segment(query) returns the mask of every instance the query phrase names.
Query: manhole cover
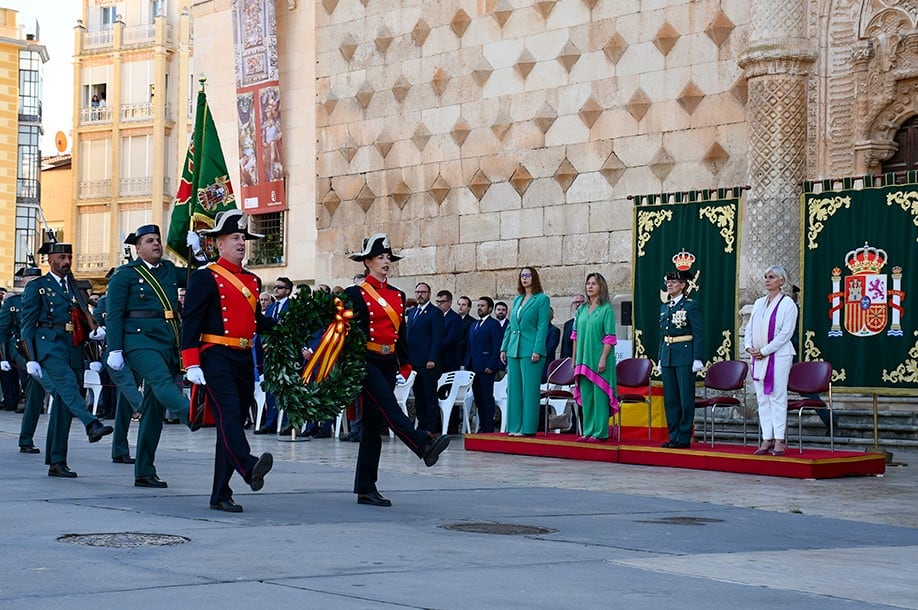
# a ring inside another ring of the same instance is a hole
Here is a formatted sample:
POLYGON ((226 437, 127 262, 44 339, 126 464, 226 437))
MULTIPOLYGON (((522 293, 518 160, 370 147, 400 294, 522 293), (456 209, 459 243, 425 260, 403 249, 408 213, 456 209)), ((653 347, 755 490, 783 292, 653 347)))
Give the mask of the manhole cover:
POLYGON ((714 523, 723 522, 722 519, 702 517, 680 516, 674 516, 672 517, 663 517, 658 519, 646 520, 639 520, 635 522, 641 523, 679 525, 703 525, 709 523, 714 523))
POLYGON ((559 530, 544 527, 527 525, 499 523, 455 523, 442 526, 445 529, 463 532, 502 535, 524 535, 553 534, 559 530))
POLYGON ((96 547, 119 548, 133 548, 167 546, 188 543, 190 539, 182 536, 166 534, 127 532, 118 532, 114 533, 68 534, 59 537, 57 541, 96 547))

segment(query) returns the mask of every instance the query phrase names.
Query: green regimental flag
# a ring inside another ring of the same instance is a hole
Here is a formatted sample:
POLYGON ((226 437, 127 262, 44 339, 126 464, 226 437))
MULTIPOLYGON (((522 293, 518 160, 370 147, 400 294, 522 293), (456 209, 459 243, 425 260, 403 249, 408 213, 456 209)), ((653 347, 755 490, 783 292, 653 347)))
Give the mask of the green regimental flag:
MULTIPOLYGON (((703 349, 705 367, 713 361, 729 360, 735 358, 738 319, 737 282, 739 199, 741 190, 737 188, 676 194, 672 198, 676 203, 654 204, 658 197, 635 197, 634 217, 633 290, 634 356, 658 360, 660 345, 660 307, 667 299, 663 274, 678 269, 688 270, 694 278, 686 285, 686 295, 700 304, 704 326, 705 342, 703 349)), ((704 371, 697 375, 703 379, 704 371)))
POLYGON ((894 176, 806 183, 802 200, 802 322, 799 341, 801 361, 825 360, 833 364, 833 387, 844 391, 883 394, 914 394, 918 384, 918 172, 907 172, 905 185, 895 185, 894 176), (843 190, 831 190, 836 183, 843 190))
MULTIPOLYGON (((187 257, 186 235, 189 229, 199 230, 213 227, 215 217, 218 212, 237 208, 218 135, 206 99, 206 95, 202 87, 198 94, 195 125, 184 164, 182 176, 171 214, 167 242, 168 250, 184 261, 187 257)), ((213 258, 213 245, 202 239, 209 256, 213 258)))

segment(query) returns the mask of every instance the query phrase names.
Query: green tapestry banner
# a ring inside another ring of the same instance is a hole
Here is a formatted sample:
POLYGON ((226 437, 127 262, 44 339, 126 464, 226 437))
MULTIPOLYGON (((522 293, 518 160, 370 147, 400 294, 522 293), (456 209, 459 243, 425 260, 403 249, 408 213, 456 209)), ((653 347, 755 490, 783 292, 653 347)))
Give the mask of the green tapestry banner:
MULTIPOLYGON (((736 188, 635 198, 633 239, 634 341, 635 356, 657 360, 660 346, 660 309, 667 298, 663 278, 665 273, 678 269, 689 271, 693 277, 686 287, 687 296, 697 301, 702 311, 705 337, 704 354, 705 367, 712 362, 733 359, 736 353, 737 322, 737 282, 739 238, 739 199, 742 189, 736 188)), ((704 377, 703 371, 698 373, 699 379, 704 377)))
POLYGON ((916 172, 907 172, 907 184, 896 184, 894 175, 811 183, 805 183, 802 201, 802 323, 800 331, 801 360, 825 360, 833 364, 833 386, 846 391, 893 395, 914 394, 918 384, 918 271, 914 265, 918 260, 918 182, 916 172))

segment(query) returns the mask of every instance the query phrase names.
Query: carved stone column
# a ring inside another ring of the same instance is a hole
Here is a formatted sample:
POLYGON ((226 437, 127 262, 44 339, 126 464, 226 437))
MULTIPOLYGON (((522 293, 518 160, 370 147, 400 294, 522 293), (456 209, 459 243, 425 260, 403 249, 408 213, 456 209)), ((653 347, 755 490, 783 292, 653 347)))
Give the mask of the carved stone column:
POLYGON ((806 177, 805 151, 807 122, 806 80, 817 55, 807 37, 806 0, 754 0, 752 6, 752 29, 749 46, 741 56, 739 64, 745 71, 748 88, 747 117, 749 128, 748 183, 752 188, 747 194, 743 234, 740 276, 740 303, 747 303, 762 292, 762 271, 769 265, 782 263, 788 270, 792 282, 799 283, 799 211, 800 181, 806 177))

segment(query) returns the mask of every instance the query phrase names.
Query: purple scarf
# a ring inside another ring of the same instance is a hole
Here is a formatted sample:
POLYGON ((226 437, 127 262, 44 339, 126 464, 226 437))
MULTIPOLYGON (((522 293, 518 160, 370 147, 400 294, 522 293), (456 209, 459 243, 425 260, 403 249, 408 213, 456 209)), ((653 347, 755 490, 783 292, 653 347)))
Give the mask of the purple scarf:
MULTIPOLYGON (((773 392, 774 386, 774 370, 775 354, 773 353, 768 356, 765 375, 763 382, 764 394, 769 395, 773 392)), ((768 333, 767 337, 769 343, 774 339, 777 315, 781 300, 786 296, 782 294, 774 308, 769 320, 768 333)), ((753 369, 755 369, 755 360, 753 360, 753 369)))

